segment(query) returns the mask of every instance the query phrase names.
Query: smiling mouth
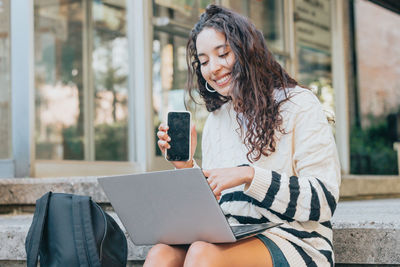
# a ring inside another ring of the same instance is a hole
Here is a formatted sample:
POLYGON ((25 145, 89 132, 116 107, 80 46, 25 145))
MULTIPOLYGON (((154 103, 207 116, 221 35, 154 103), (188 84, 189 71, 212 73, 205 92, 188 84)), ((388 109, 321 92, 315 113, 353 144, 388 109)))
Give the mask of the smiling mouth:
POLYGON ((231 79, 232 75, 229 73, 225 75, 221 78, 217 80, 214 80, 214 81, 218 86, 219 87, 223 87, 229 83, 231 79))
POLYGON ((230 73, 217 80, 215 80, 215 83, 220 87, 222 87, 226 85, 230 82, 231 75, 230 73))

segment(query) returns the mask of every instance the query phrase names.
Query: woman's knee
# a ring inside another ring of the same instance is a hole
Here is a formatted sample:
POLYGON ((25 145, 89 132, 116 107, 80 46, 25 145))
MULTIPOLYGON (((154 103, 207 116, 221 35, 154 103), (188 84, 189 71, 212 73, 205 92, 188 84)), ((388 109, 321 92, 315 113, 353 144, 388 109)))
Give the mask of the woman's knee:
POLYGON ((157 244, 151 248, 147 255, 144 266, 146 267, 155 266, 177 266, 182 265, 184 258, 185 257, 181 255, 182 253, 178 251, 178 249, 168 245, 162 244, 157 244))
POLYGON ((189 248, 186 255, 185 262, 185 266, 218 266, 218 250, 216 246, 210 243, 205 242, 201 241, 197 241, 192 244, 189 248))

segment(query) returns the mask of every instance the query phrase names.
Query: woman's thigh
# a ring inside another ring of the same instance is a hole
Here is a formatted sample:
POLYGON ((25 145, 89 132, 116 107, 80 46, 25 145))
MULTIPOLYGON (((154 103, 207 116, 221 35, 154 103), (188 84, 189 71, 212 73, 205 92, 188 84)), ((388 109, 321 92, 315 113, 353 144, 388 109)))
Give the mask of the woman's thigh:
POLYGON ((207 267, 216 266, 227 266, 232 267, 236 266, 273 267, 272 259, 268 249, 260 239, 253 237, 242 240, 235 243, 223 244, 213 244, 205 242, 196 242, 192 244, 186 254, 184 266, 209 266, 207 267))

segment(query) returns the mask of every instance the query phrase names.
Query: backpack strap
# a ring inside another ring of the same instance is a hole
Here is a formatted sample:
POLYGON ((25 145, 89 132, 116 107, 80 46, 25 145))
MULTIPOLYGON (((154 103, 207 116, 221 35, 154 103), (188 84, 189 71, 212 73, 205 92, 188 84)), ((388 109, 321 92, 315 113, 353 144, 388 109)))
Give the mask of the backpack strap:
POLYGON ((91 212, 90 207, 90 197, 73 195, 72 198, 72 209, 73 221, 74 237, 75 245, 78 256, 80 266, 86 266, 101 267, 100 261, 94 236, 92 220, 91 212))
POLYGON ((27 258, 27 267, 35 267, 37 266, 39 250, 43 234, 44 225, 46 220, 47 214, 48 209, 49 199, 52 193, 52 191, 48 192, 36 201, 36 205, 32 223, 28 232, 25 243, 25 247, 27 258))

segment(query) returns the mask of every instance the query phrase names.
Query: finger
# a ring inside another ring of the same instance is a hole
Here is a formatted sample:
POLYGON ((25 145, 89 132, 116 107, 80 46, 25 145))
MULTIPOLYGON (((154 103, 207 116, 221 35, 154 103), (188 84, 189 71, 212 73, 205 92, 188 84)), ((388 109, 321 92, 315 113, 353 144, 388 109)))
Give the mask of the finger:
POLYGON ((165 148, 158 143, 158 146, 162 154, 166 153, 165 152, 165 148))
POLYGON ((193 139, 197 139, 196 136, 197 138, 197 134, 195 125, 193 124, 191 127, 191 135, 193 139))
POLYGON ((160 149, 164 154, 164 150, 166 149, 169 149, 170 147, 170 146, 167 142, 163 140, 159 140, 158 143, 160 149))
POLYGON ((171 139, 167 133, 163 131, 158 131, 157 133, 157 137, 161 140, 163 140, 169 142, 171 139))
POLYGON ((211 174, 209 170, 202 170, 204 175, 204 176, 208 178, 210 175, 211 174))
POLYGON ((165 149, 164 145, 163 145, 161 140, 160 139, 157 143, 158 146, 162 153, 164 154, 165 150, 165 149))
POLYGON ((194 155, 196 150, 197 142, 197 134, 196 129, 194 123, 191 128, 191 153, 192 159, 194 155))
POLYGON ((168 125, 164 124, 166 123, 161 123, 159 126, 158 130, 163 131, 167 131, 169 129, 168 125))
POLYGON ((216 196, 221 195, 222 190, 220 186, 216 186, 213 190, 214 195, 216 196))
POLYGON ((214 190, 217 186, 217 184, 215 183, 209 183, 209 185, 212 190, 213 192, 214 190))

